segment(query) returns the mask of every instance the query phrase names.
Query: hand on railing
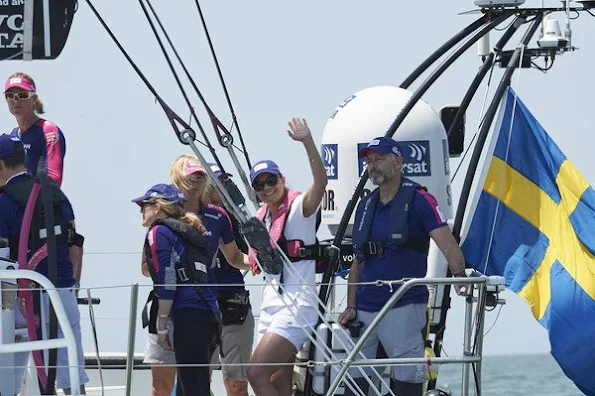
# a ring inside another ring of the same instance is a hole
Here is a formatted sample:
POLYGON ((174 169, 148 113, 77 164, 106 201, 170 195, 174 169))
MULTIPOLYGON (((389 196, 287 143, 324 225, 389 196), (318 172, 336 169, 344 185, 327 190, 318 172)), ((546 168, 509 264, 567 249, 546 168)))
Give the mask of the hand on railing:
MULTIPOLYGON (((466 296, 467 294, 467 289, 466 285, 462 284, 455 284, 454 287, 455 291, 458 296, 466 296)), ((464 278, 468 277, 466 273, 463 269, 463 271, 453 274, 453 277, 460 278, 458 277, 464 278)))

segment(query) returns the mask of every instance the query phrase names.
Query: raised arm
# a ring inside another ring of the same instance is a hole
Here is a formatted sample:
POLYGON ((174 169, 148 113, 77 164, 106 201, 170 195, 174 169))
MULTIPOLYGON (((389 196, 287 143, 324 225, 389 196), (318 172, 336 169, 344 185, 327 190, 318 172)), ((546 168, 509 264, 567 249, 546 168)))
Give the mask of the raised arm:
POLYGON ((326 172, 319 153, 313 139, 309 128, 305 119, 293 118, 289 123, 288 135, 294 140, 302 142, 306 150, 313 178, 313 183, 304 194, 303 201, 303 213, 304 217, 309 217, 315 213, 323 197, 328 180, 326 172))

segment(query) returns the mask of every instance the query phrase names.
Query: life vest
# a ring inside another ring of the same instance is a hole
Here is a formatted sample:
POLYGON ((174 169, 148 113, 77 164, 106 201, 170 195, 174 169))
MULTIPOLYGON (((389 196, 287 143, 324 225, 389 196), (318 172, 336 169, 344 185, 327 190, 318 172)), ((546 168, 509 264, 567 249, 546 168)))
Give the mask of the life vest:
MULTIPOLYGON (((198 230, 179 220, 168 218, 156 220, 151 226, 151 229, 158 225, 162 225, 168 228, 182 239, 186 246, 186 259, 175 262, 176 278, 177 283, 184 284, 193 284, 197 285, 209 283, 208 275, 205 264, 207 261, 207 242, 198 230)), ((156 285, 149 295, 149 296, 142 313, 143 327, 149 326, 150 332, 156 333, 155 325, 157 312, 158 289, 156 285), (147 313, 147 304, 152 301, 150 316, 147 313)), ((149 230, 145 243, 146 258, 149 272, 152 280, 155 285, 159 284, 159 278, 155 267, 153 258, 150 253, 149 230)), ((218 320, 220 320, 219 315, 215 315, 215 309, 209 304, 204 296, 200 286, 196 286, 195 289, 198 295, 208 304, 209 308, 218 320)))
MULTIPOLYGON (((284 235, 286 221, 294 201, 302 193, 289 189, 287 189, 284 199, 274 216, 272 216, 269 231, 270 237, 278 244, 280 248, 291 262, 295 262, 303 260, 317 260, 321 256, 318 242, 311 245, 306 245, 303 241, 298 239, 292 240, 287 240, 284 235)), ((257 212, 256 216, 260 221, 264 222, 269 209, 268 204, 264 204, 257 212)), ((255 255, 250 254, 249 258, 252 268, 257 268, 256 264, 255 255)))
MULTIPOLYGON (((54 227, 57 243, 66 243, 72 246, 75 234, 72 224, 63 217, 62 210, 62 203, 66 198, 64 194, 54 182, 50 180, 51 186, 52 201, 54 208, 54 227)), ((47 236, 45 213, 42 200, 38 199, 36 203, 31 222, 31 231, 29 236, 28 247, 32 253, 35 253, 45 245, 47 236)), ((6 194, 17 204, 20 209, 24 211, 35 181, 29 174, 24 174, 16 177, 3 187, 0 192, 6 194)), ((10 259, 17 260, 19 241, 19 236, 17 235, 9 239, 10 255, 10 259)))
POLYGON ((393 249, 405 247, 415 249, 427 254, 429 247, 429 238, 417 240, 410 240, 408 236, 408 226, 407 222, 410 206, 416 191, 424 187, 404 177, 391 205, 390 212, 390 228, 386 239, 375 241, 370 241, 369 238, 376 206, 379 199, 379 189, 375 190, 362 199, 362 201, 358 207, 353 233, 353 245, 355 253, 359 257, 372 255, 379 255, 383 256, 386 249, 393 249))

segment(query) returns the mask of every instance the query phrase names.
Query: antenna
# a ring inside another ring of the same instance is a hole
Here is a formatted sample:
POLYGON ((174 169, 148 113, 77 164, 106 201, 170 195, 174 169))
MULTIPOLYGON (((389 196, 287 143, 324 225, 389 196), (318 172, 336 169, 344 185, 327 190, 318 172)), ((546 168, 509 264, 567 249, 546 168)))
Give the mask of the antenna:
MULTIPOLYGON (((550 17, 546 14, 544 17, 540 28, 539 39, 543 38, 543 37, 545 33, 545 28, 546 22, 549 18, 550 17)), ((540 5, 542 9, 545 8, 545 0, 541 0, 541 4, 540 5)))
POLYGON ((486 57, 491 53, 490 42, 490 34, 489 32, 481 38, 478 42, 477 46, 478 54, 482 59, 482 61, 485 61, 486 57))
POLYGON ((572 32, 570 24, 570 2, 571 1, 567 0, 562 2, 565 4, 566 12, 566 24, 565 29, 564 36, 567 41, 567 46, 570 47, 572 46, 571 37, 572 39, 572 32))
POLYGON ((553 18, 548 18, 545 24, 543 36, 537 41, 538 46, 542 48, 550 48, 554 49, 563 48, 567 47, 569 45, 568 36, 562 36, 560 26, 558 20, 553 18))

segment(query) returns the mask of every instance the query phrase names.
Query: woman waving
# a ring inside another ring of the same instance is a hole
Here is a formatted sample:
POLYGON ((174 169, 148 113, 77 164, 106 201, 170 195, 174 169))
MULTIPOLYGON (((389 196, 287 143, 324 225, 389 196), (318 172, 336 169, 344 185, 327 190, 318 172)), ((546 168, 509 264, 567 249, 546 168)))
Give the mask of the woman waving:
MULTIPOLYGON (((257 215, 268 227, 272 238, 276 240, 279 246, 291 262, 286 264, 280 274, 266 274, 265 281, 268 285, 264 288, 258 330, 258 342, 249 363, 293 363, 297 352, 308 338, 309 328, 315 326, 318 318, 317 311, 315 279, 316 226, 317 214, 327 183, 327 175, 320 156, 315 145, 309 128, 305 120, 293 118, 289 123, 288 135, 294 140, 302 143, 307 154, 313 178, 313 182, 304 194, 287 187, 286 180, 277 164, 270 160, 258 161, 251 170, 250 177, 252 186, 263 204, 257 215), (296 254, 299 250, 304 254, 296 254)), ((264 365, 262 366, 250 366, 248 370, 248 380, 257 395, 290 395, 293 366, 283 365, 278 366, 264 365)))

